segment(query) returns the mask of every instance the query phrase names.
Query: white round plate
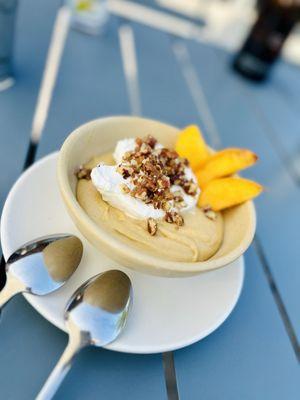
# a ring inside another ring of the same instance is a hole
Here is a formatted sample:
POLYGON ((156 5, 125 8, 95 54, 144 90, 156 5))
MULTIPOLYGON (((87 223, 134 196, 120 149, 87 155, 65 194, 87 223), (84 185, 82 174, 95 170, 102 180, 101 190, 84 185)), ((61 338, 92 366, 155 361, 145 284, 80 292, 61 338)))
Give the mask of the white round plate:
POLYGON ((63 313, 64 307, 74 290, 90 277, 102 271, 113 268, 118 268, 126 272, 132 280, 134 297, 133 304, 126 328, 115 342, 107 346, 108 349, 131 353, 152 353, 169 351, 189 345, 203 338, 219 327, 232 311, 240 295, 244 274, 244 263, 242 257, 224 268, 188 278, 164 278, 147 275, 122 267, 94 248, 80 233, 76 228, 67 213, 59 193, 56 181, 56 168, 57 152, 38 161, 21 176, 11 190, 6 201, 1 219, 1 236, 3 252, 6 259, 17 248, 26 242, 43 235, 58 233, 72 233, 80 237, 84 245, 84 256, 78 269, 67 284, 56 292, 46 296, 40 297, 26 294, 26 298, 36 310, 57 327, 64 329, 63 313))

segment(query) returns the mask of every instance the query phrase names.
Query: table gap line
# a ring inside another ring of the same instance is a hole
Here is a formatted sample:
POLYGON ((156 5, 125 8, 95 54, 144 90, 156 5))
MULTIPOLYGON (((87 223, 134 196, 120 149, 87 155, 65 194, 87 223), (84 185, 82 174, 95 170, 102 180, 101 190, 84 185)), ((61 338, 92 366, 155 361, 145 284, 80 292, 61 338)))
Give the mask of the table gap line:
POLYGON ((214 119, 207 101, 199 78, 186 45, 182 41, 170 36, 171 37, 173 53, 181 71, 189 92, 191 96, 199 117, 203 121, 210 145, 216 149, 221 147, 221 139, 214 119))
POLYGON ((251 108, 253 112, 256 116, 261 125, 267 139, 277 155, 285 167, 287 171, 291 178, 298 187, 300 184, 300 177, 290 161, 289 155, 285 148, 282 144, 269 121, 268 117, 264 114, 261 107, 260 108, 254 98, 253 94, 248 91, 243 83, 241 86, 241 92, 251 108))
MULTIPOLYGON (((173 40, 173 50, 175 55, 182 70, 185 80, 200 117, 202 116, 204 121, 211 121, 208 126, 213 127, 213 137, 210 139, 218 142, 218 148, 221 144, 221 137, 217 129, 216 123, 205 98, 205 94, 202 87, 199 77, 190 57, 188 50, 184 44, 177 40, 173 40), (181 46, 174 49, 174 43, 181 46), (204 106, 204 111, 200 109, 204 106)), ((254 240, 254 247, 261 262, 262 268, 275 303, 294 351, 297 359, 300 360, 300 350, 295 331, 289 317, 283 301, 270 268, 268 262, 261 245, 256 236, 254 240)), ((266 124, 263 124, 261 118, 259 118, 263 131, 267 130, 266 124)))
MULTIPOLYGON (((273 85, 273 89, 276 94, 281 97, 281 98, 285 104, 288 108, 292 108, 294 112, 298 114, 300 109, 299 106, 298 97, 295 97, 295 93, 294 92, 290 92, 286 87, 283 87, 284 81, 280 79, 279 83, 277 80, 277 85, 273 85)), ((283 60, 280 63, 289 64, 289 68, 293 66, 287 62, 283 60)), ((293 67, 298 68, 296 65, 293 67)))
POLYGON ((285 328, 296 356, 297 359, 300 363, 300 345, 297 339, 297 337, 285 306, 277 286, 275 282, 268 262, 261 243, 261 242, 256 234, 254 239, 253 244, 260 261, 263 270, 268 283, 275 302, 277 306, 279 312, 285 328))
POLYGON ((37 143, 39 142, 42 135, 49 112, 49 108, 51 103, 59 69, 70 25, 71 12, 68 6, 62 6, 58 10, 53 29, 48 50, 44 69, 37 100, 32 123, 31 138, 32 142, 37 143))
POLYGON ((6 263, 3 255, 1 255, 0 266, 0 291, 2 290, 6 282, 6 273, 5 269, 6 267, 6 263))
POLYGON ((58 10, 54 23, 47 54, 42 78, 39 89, 36 105, 34 111, 32 123, 30 139, 25 158, 23 169, 23 171, 34 163, 36 154, 48 116, 51 103, 56 83, 60 65, 64 50, 70 26, 71 14, 69 7, 65 6, 61 6, 58 10))
POLYGON ((121 23, 118 29, 120 49, 123 69, 124 73, 128 97, 130 106, 131 114, 134 115, 138 115, 138 116, 142 114, 142 110, 140 94, 140 87, 139 83, 136 50, 134 33, 130 23, 126 22, 121 23))
POLYGON ((162 359, 164 370, 164 374, 167 394, 168 400, 179 400, 179 395, 177 381, 176 371, 174 359, 174 355, 172 351, 168 352, 162 353, 162 359))

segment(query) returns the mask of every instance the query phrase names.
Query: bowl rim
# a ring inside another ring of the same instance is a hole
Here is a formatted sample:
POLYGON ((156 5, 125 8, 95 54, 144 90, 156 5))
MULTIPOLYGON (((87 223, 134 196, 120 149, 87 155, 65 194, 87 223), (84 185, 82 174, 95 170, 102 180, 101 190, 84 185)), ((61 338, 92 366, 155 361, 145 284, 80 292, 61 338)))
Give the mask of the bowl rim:
MULTIPOLYGON (((134 248, 119 239, 94 222, 82 208, 73 193, 69 180, 67 167, 68 157, 72 150, 73 143, 79 140, 87 133, 89 128, 98 124, 107 123, 118 120, 121 122, 127 120, 147 121, 161 124, 176 129, 178 127, 152 119, 132 116, 118 115, 94 119, 78 127, 70 133, 64 142, 59 152, 57 167, 57 175, 59 188, 64 201, 73 219, 80 220, 87 230, 91 233, 93 237, 98 237, 102 244, 110 249, 110 252, 115 252, 128 260, 133 260, 135 264, 147 265, 147 267, 156 270, 163 270, 167 273, 170 272, 186 274, 199 273, 212 270, 226 266, 235 260, 245 252, 252 242, 255 233, 256 225, 256 216, 255 207, 253 201, 247 201, 245 204, 248 208, 250 216, 250 221, 247 232, 239 246, 225 255, 215 259, 209 259, 205 261, 189 262, 182 262, 167 260, 157 257, 151 255, 134 248)), ((129 267, 131 265, 124 265, 129 267)))

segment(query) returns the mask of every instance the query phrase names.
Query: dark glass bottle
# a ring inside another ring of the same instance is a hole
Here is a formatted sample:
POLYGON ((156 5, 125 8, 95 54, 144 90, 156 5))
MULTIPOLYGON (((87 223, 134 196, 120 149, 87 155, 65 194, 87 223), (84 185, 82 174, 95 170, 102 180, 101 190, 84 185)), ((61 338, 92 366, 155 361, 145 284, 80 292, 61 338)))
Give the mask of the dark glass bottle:
POLYGON ((261 81, 267 77, 272 66, 278 57, 286 39, 298 20, 300 15, 300 0, 265 0, 259 2, 259 10, 258 17, 249 35, 241 49, 234 59, 233 64, 234 69, 244 76, 252 80, 261 81))

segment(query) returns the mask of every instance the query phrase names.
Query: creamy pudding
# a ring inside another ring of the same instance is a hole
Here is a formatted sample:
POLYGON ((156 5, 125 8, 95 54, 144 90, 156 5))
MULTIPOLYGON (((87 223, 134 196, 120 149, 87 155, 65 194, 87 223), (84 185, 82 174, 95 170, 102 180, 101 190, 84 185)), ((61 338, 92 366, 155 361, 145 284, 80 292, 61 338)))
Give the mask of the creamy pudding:
POLYGON ((174 150, 165 148, 152 137, 149 136, 143 139, 124 139, 117 142, 114 152, 97 156, 81 167, 77 173, 78 182, 76 192, 78 202, 93 221, 101 226, 105 225, 110 232, 114 232, 128 244, 140 250, 167 260, 183 262, 194 262, 207 260, 217 252, 222 243, 224 230, 222 214, 197 207, 200 190, 195 176, 191 169, 187 160, 179 156, 174 150))

